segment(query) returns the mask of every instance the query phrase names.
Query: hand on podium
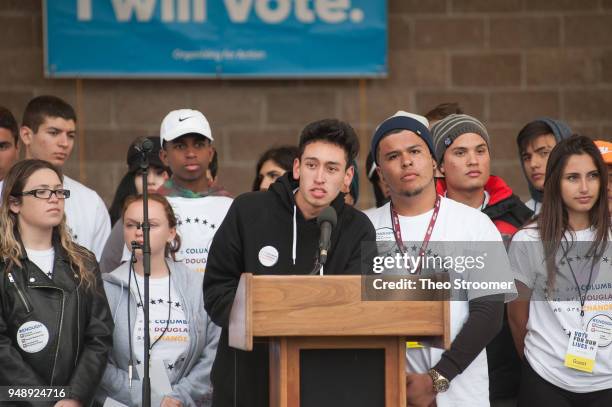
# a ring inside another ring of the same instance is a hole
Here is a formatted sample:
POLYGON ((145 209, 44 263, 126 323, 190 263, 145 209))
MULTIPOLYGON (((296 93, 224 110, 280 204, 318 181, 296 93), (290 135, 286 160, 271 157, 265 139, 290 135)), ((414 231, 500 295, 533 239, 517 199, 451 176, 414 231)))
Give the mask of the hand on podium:
POLYGON ((407 407, 436 407, 436 399, 435 401, 436 394, 434 391, 433 382, 431 376, 426 373, 422 374, 408 373, 406 375, 406 391, 407 407))

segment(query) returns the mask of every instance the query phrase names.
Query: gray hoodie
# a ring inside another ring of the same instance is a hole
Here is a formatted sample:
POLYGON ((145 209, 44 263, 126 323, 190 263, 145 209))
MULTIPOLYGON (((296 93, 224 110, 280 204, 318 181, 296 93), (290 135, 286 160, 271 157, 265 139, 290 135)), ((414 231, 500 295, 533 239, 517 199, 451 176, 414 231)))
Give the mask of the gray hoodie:
MULTIPOLYGON (((202 292, 203 274, 192 271, 182 264, 168 259, 167 263, 171 274, 171 282, 180 297, 181 304, 185 304, 185 315, 189 323, 189 346, 176 362, 175 368, 168 374, 173 392, 167 395, 182 402, 183 406, 210 406, 212 398, 212 387, 210 379, 210 372, 215 356, 220 333, 220 328, 211 321, 204 308, 202 292)), ((133 332, 136 319, 136 300, 133 294, 129 294, 127 285, 129 268, 128 261, 109 274, 103 274, 104 286, 115 324, 114 339, 114 348, 111 353, 107 367, 100 385, 98 400, 103 402, 107 396, 129 406, 141 406, 142 383, 134 366, 131 390, 128 383, 129 340, 127 310, 127 302, 129 297, 130 303, 131 332, 133 332)), ((165 395, 159 394, 152 388, 151 406, 159 406, 165 395)), ((131 358, 136 361, 136 355, 131 358)))

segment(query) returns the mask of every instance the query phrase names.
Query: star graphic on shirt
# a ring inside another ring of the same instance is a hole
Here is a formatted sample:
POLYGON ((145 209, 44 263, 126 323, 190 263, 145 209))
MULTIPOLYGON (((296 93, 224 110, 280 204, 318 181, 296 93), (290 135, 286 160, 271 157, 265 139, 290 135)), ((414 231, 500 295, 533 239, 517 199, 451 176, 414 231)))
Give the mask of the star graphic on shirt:
POLYGON ((180 308, 181 306, 182 305, 178 302, 173 303, 176 305, 174 306, 180 308))
POLYGON ((432 254, 432 250, 430 248, 427 252, 427 255, 431 255, 432 254))
POLYGON ((180 226, 184 223, 180 220, 178 220, 177 224, 180 226))
POLYGON ((216 224, 212 224, 210 225, 211 229, 213 229, 214 230, 216 226, 214 225, 216 224))
POLYGON ((160 304, 163 304, 164 302, 164 300, 163 299, 159 299, 156 301, 160 304))
POLYGON ((191 223, 191 220, 192 219, 188 218, 184 221, 187 223, 191 223))
POLYGON ((155 300, 151 300, 150 302, 153 306, 154 304, 155 306, 156 302, 155 300))
POLYGON ((603 262, 607 263, 609 261, 608 257, 603 257, 602 260, 603 262))
POLYGON ((171 370, 175 367, 174 366, 173 364, 168 364, 168 369, 171 370))
POLYGON ((136 361, 137 365, 140 365, 142 362, 141 361, 137 359, 136 361))
POLYGON ((202 224, 207 225, 208 223, 209 222, 205 219, 203 219, 202 222, 202 224))
POLYGON ((140 302, 137 303, 137 308, 139 308, 143 306, 144 305, 140 302))
POLYGON ((53 273, 51 272, 47 272, 46 274, 51 280, 53 276, 53 273))
POLYGON ((196 223, 200 223, 199 222, 200 219, 196 217, 195 219, 194 217, 194 222, 196 223))
POLYGON ((417 248, 416 244, 415 246, 414 244, 411 249, 412 249, 413 252, 416 252, 417 248))

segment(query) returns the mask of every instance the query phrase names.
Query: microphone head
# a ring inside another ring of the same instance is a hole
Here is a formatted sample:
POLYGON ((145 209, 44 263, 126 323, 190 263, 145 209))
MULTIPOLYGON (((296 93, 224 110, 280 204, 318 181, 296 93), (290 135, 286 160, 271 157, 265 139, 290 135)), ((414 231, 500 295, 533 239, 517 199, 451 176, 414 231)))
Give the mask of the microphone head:
POLYGON ((336 211, 333 207, 329 206, 324 209, 323 210, 317 218, 317 223, 320 227, 323 222, 328 222, 333 226, 331 227, 335 227, 337 223, 337 215, 336 211))
POLYGON ((144 138, 144 139, 142 142, 141 147, 143 152, 148 153, 152 151, 154 147, 154 145, 152 141, 148 138, 144 138))

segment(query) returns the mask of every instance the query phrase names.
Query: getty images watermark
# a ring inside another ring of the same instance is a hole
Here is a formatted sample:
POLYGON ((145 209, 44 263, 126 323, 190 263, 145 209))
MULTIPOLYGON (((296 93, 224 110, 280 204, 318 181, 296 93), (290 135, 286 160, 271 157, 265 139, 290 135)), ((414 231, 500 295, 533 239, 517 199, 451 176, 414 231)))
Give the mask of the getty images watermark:
POLYGON ((362 248, 363 259, 362 300, 367 301, 381 301, 414 300, 420 301, 451 300, 466 300, 489 295, 515 293, 515 284, 504 244, 500 242, 429 242, 425 248, 421 242, 403 242, 403 251, 394 240, 371 243, 363 243, 362 248), (373 262, 369 263, 366 259, 373 254, 373 262))

